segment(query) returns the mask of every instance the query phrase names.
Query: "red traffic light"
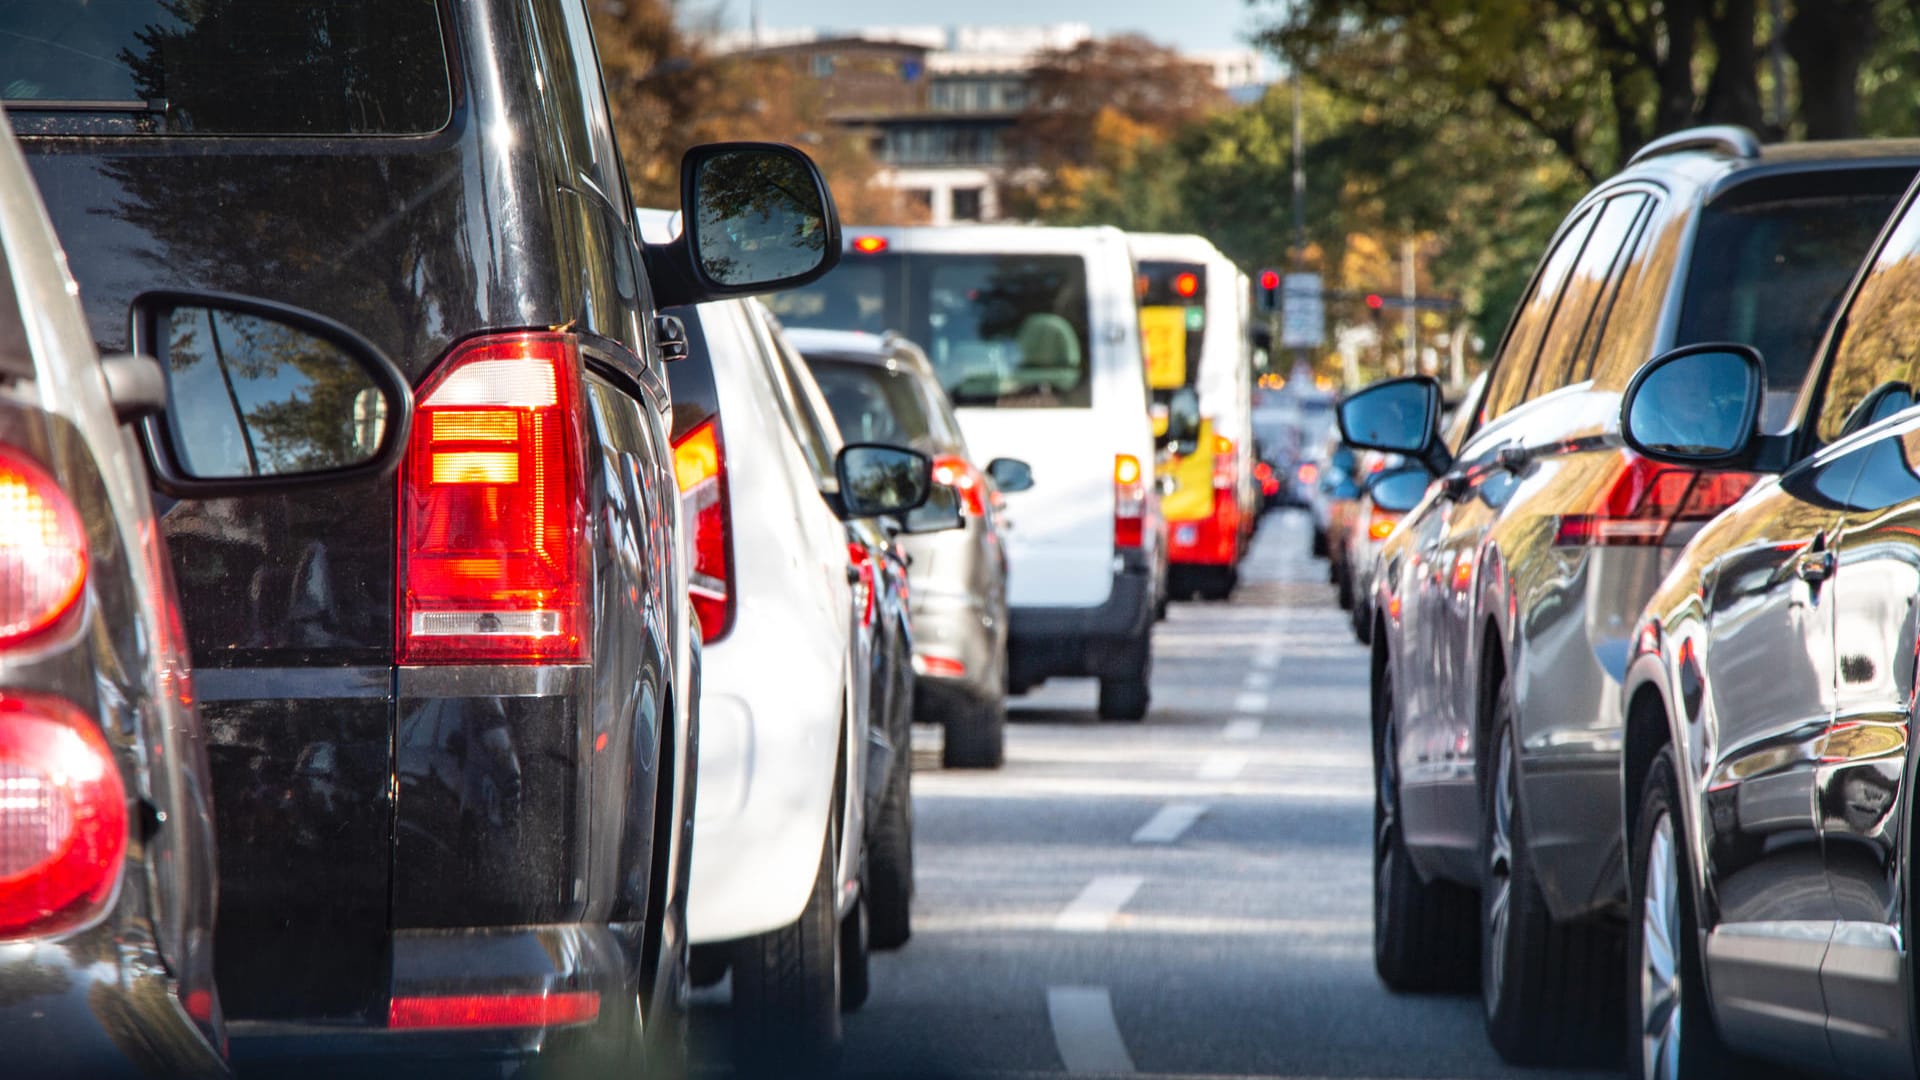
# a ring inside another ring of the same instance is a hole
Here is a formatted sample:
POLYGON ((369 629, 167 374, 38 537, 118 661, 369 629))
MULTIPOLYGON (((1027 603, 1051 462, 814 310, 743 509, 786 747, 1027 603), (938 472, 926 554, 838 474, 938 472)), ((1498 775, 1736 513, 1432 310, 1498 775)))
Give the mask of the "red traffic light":
POLYGON ((1276 270, 1268 269, 1261 271, 1259 279, 1260 287, 1268 290, 1277 289, 1280 284, 1280 276, 1276 270))
POLYGON ((1179 297, 1188 298, 1195 296, 1198 290, 1199 282, 1198 276, 1190 272, 1183 272, 1176 275, 1173 280, 1173 290, 1179 297))
POLYGON ((1379 294, 1367 294, 1365 298, 1365 303, 1370 309, 1379 310, 1383 308, 1385 302, 1383 297, 1379 294))

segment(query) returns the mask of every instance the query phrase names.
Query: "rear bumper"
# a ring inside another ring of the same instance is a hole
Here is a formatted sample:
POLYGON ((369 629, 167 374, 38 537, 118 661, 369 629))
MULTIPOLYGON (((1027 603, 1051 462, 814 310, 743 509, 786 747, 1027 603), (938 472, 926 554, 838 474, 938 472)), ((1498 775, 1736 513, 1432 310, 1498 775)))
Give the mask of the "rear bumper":
POLYGON ((214 1077, 229 1074, 220 1055, 182 1008, 158 955, 119 941, 112 919, 86 932, 57 940, 0 945, 0 994, 8 1004, 0 1005, 0 1073, 25 1080, 41 1078, 214 1077))
POLYGON ((1003 626, 988 612, 980 598, 923 590, 914 591, 911 617, 913 630, 914 666, 917 678, 916 719, 937 721, 937 705, 958 695, 987 700, 1001 692, 1004 681, 1002 640, 1003 626))
POLYGON ((1140 639, 1150 632, 1155 604, 1155 580, 1144 553, 1128 553, 1114 579, 1106 602, 1092 607, 1018 607, 1011 609, 1008 648, 1010 680, 1016 686, 1030 685, 1052 676, 1118 677, 1134 673, 1137 665, 1133 651, 1115 646, 1140 639))
POLYGON ((1197 519, 1169 521, 1169 562, 1171 567, 1192 566, 1221 567, 1232 566, 1239 561, 1242 531, 1238 507, 1232 492, 1215 489, 1211 514, 1197 519))

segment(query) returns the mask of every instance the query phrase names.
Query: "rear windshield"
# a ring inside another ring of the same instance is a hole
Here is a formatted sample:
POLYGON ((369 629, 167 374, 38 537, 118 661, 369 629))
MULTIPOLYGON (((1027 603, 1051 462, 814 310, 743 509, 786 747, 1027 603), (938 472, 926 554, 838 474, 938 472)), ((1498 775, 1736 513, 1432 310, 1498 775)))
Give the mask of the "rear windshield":
POLYGON ((1767 367, 1768 405, 1763 421, 1770 431, 1786 418, 1811 363, 1812 355, 1851 278, 1892 211, 1898 191, 1765 201, 1731 207, 1709 206, 1701 220, 1682 305, 1678 342, 1733 341, 1758 348, 1767 367))
POLYGON ((1198 374, 1205 326, 1206 268, 1198 263, 1148 260, 1138 263, 1142 341, 1147 363, 1148 382, 1156 400, 1166 401, 1173 390, 1194 385, 1198 374))
POLYGON ((1090 345, 1086 266, 1082 257, 1063 255, 983 255, 941 254, 889 256, 849 255, 835 271, 813 284, 769 299, 786 325, 876 332, 895 329, 922 346, 955 406, 1019 408, 1091 406, 1090 345))
POLYGON ((932 442, 929 418, 912 376, 876 365, 808 357, 808 364, 846 442, 875 442, 923 449, 932 442))
POLYGON ((0 94, 18 131, 25 133, 280 135, 413 134, 440 130, 451 116, 452 94, 437 0, 0 0, 0 94))

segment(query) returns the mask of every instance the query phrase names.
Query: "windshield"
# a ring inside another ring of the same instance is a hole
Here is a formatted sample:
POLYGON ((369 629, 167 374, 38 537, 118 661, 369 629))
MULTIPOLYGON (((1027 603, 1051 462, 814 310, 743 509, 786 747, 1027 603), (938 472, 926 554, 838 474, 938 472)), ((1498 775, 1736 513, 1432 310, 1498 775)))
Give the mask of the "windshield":
POLYGON ((897 330, 922 346, 956 407, 1088 407, 1091 403, 1090 339, 1085 262, 1076 255, 853 255, 819 282, 769 300, 783 322, 795 326, 868 331, 897 330))
POLYGON ((808 364, 846 442, 877 442, 921 448, 931 441, 930 424, 912 376, 871 364, 808 358, 808 364))
POLYGON ((1137 281, 1140 294, 1140 319, 1149 385, 1156 401, 1166 401, 1172 390, 1193 386, 1198 376, 1205 328, 1206 267, 1200 263, 1146 260, 1138 263, 1137 281))
POLYGON ((1768 430, 1776 430, 1792 407, 1820 339, 1860 261, 1893 208, 1897 192, 1774 200, 1725 208, 1712 205, 1704 212, 1685 291, 1677 341, 1735 341, 1758 348, 1766 364, 1767 405, 1761 421, 1768 430))
POLYGON ((330 134, 399 134, 437 131, 450 120, 452 98, 444 41, 434 0, 0 0, 0 92, 18 130, 25 133, 330 134))

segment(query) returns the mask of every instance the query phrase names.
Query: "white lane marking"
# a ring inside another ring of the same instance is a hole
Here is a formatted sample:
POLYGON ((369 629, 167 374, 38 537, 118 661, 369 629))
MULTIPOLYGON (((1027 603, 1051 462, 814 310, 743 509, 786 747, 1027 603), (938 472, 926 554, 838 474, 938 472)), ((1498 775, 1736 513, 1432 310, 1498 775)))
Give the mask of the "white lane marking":
POLYGON ((1270 702, 1270 696, 1265 692, 1246 691, 1238 694, 1234 700, 1233 711, 1241 713, 1262 713, 1268 710, 1270 702))
POLYGON ((1270 681, 1270 676, 1266 673, 1258 671, 1251 671, 1243 680, 1243 689, 1251 691, 1265 690, 1268 686, 1270 681))
POLYGON ((1254 655, 1251 662, 1253 668, 1258 671, 1272 671, 1280 665, 1280 655, 1276 652, 1267 652, 1263 651, 1254 655))
POLYGON ((1262 732, 1262 721, 1254 717, 1239 717, 1230 721, 1221 732, 1222 737, 1229 741, 1252 741, 1258 739, 1262 732))
POLYGON ((1143 878, 1132 875, 1113 875, 1094 878, 1082 891, 1055 919, 1054 929, 1063 932, 1100 932, 1107 928, 1118 913, 1130 900, 1143 883, 1143 878))
POLYGON ((1204 780, 1230 780, 1239 776, 1247 764, 1246 754, 1226 753, 1214 753, 1203 760, 1197 772, 1197 778, 1204 780))
POLYGON ((1104 987, 1072 986, 1048 987, 1048 1012, 1058 1053, 1067 1072, 1071 1074, 1133 1074, 1135 1066, 1117 1027, 1109 991, 1104 987))
POLYGON ((1206 813, 1208 807, 1204 804, 1190 803, 1168 803, 1132 835, 1132 842, 1136 844, 1172 844, 1206 813))

